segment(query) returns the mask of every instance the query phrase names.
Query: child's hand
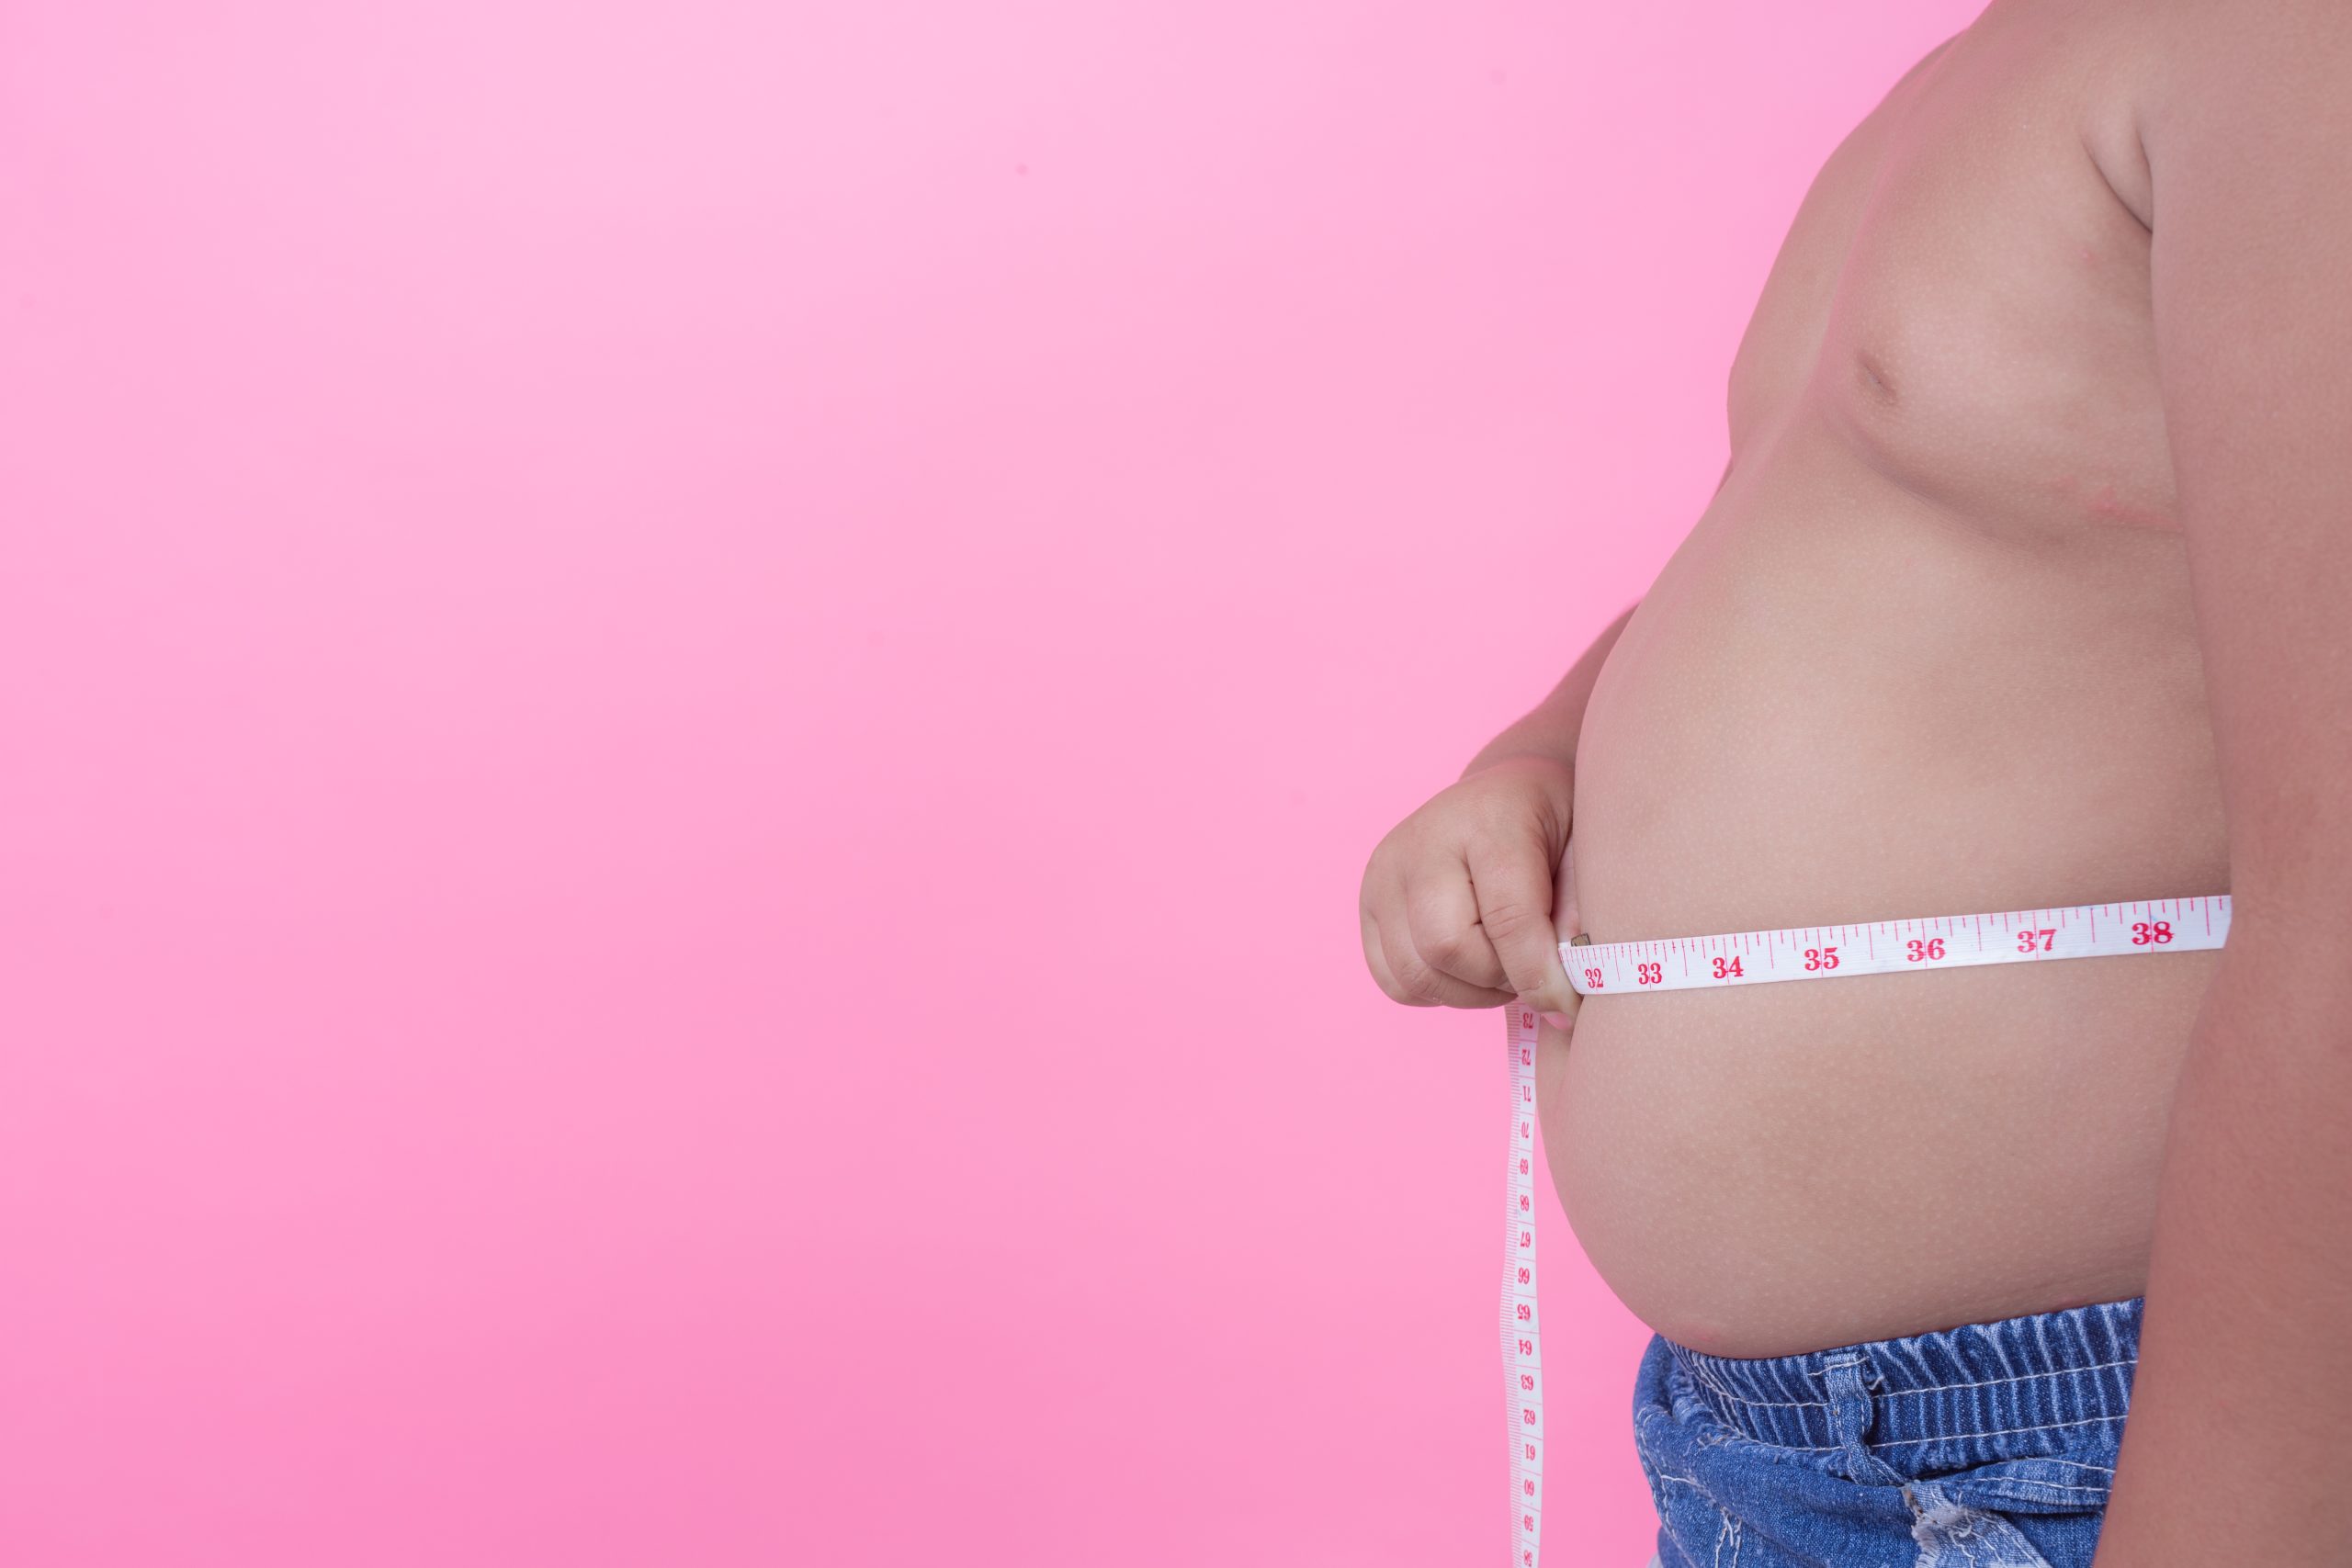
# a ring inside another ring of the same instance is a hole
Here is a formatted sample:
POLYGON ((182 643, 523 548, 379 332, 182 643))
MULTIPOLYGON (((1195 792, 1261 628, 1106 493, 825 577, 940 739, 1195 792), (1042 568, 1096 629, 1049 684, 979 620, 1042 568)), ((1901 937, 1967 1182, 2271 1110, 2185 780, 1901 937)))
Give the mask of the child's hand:
POLYGON ((1570 1028, 1580 999, 1569 986, 1556 949, 1577 925, 1568 854, 1573 794, 1571 770, 1558 761, 1521 756, 1493 762, 1442 791, 1393 829, 1374 850, 1365 870, 1360 898, 1363 942, 1368 966, 1384 993, 1407 1005, 1484 1008, 1521 1000, 1562 1031, 1570 1028))

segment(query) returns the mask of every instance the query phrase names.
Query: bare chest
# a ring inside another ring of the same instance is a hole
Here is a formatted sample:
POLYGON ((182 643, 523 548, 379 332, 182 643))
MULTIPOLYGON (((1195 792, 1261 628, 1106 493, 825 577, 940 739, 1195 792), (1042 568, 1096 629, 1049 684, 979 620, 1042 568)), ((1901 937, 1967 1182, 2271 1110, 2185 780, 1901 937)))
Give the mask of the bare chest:
POLYGON ((1995 9, 1914 69, 1825 163, 1792 226, 1735 359, 1729 392, 1734 451, 1790 417, 1819 419, 1882 475, 1990 531, 2024 534, 2103 525, 2177 531, 2149 310, 2149 231, 2134 212, 2137 151, 2129 118, 2128 62, 2094 23, 2065 6, 2022 5, 1995 9))

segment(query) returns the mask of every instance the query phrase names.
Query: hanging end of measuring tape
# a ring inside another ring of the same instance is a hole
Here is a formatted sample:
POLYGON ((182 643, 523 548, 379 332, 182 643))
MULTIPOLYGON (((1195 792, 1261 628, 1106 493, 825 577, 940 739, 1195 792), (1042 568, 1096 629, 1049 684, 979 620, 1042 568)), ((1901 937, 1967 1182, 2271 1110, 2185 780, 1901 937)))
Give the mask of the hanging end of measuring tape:
POLYGON ((1537 1314, 1535 1173, 1537 1013, 1516 1004, 1505 1009, 1510 1098, 1510 1130, 1506 1190, 1506 1235, 1500 1299, 1502 1358, 1506 1382, 1506 1414, 1510 1442, 1510 1474, 1514 1568, 1537 1568, 1540 1553, 1544 1442, 1544 1404, 1540 1325, 1537 1314))

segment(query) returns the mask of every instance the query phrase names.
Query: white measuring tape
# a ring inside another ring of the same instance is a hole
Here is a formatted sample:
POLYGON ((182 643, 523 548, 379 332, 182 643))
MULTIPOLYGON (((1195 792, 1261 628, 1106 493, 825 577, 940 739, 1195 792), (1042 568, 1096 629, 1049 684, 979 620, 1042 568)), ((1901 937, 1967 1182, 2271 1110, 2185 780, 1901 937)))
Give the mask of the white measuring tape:
MULTIPOLYGON (((2232 910, 2228 894, 2195 897, 1893 920, 1874 924, 1773 930, 1637 942, 1592 944, 1583 936, 1559 949, 1573 988, 1582 996, 1667 990, 2109 955, 2215 949, 2224 946, 2232 910)), ((1542 1529, 1544 1420, 1540 1322, 1537 1303, 1534 1163, 1536 1020, 1533 1011, 1516 1004, 1505 1009, 1511 1109, 1501 1323, 1510 1440, 1514 1564, 1537 1568, 1542 1529)))
POLYGON ((1536 1024, 1532 1010, 1515 1005, 1504 1009, 1508 1024, 1512 1121, 1507 1194, 1506 1244, 1501 1303, 1501 1334, 1505 1362, 1515 1556, 1523 1568, 1534 1568, 1540 1549, 1544 1436, 1540 1324, 1537 1317, 1536 1215, 1533 1201, 1536 1024))

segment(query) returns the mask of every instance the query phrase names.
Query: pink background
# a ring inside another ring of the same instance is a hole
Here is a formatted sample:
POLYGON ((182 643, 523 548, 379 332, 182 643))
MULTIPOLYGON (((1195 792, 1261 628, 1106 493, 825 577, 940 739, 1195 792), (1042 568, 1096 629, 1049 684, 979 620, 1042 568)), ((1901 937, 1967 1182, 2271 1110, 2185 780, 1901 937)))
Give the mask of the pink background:
MULTIPOLYGON (((10 0, 0 13, 0 1556, 11 1564, 1440 1563, 1500 1562, 1507 1535, 1496 1310, 1504 1102, 1496 1017, 1394 1008, 1363 973, 1352 901, 1366 852, 1642 592, 1719 476, 1724 372, 1771 255, 1820 158, 1966 7, 1813 5, 633 3, 10 0)), ((1653 1529, 1625 1414, 1641 1329, 1584 1269, 1556 1209, 1545 1219, 1555 1561, 1635 1565, 1653 1529)))

